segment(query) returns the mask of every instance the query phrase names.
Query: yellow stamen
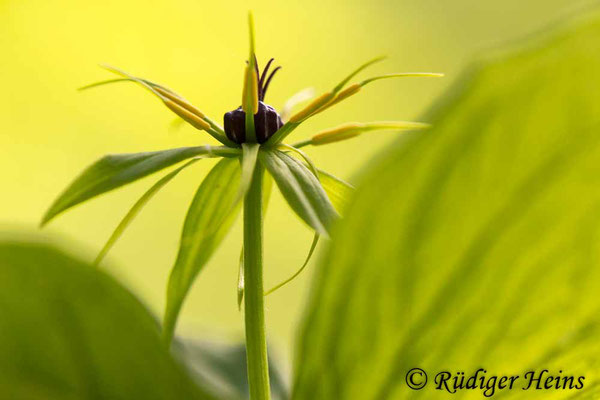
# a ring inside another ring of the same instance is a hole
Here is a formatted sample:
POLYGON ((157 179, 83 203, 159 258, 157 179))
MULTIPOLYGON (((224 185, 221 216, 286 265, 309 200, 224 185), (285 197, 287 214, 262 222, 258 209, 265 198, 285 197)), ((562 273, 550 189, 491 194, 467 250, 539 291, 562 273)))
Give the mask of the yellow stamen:
POLYGON ((335 97, 335 92, 327 92, 316 99, 304 108, 297 113, 292 116, 289 121, 291 123, 299 123, 321 108, 324 105, 335 97))
POLYGON ((258 80, 253 66, 251 65, 254 63, 249 63, 246 67, 244 77, 243 95, 242 102, 242 109, 246 112, 251 112, 254 116, 258 111, 258 80), (248 92, 248 84, 250 84, 250 92, 248 92))
POLYGON ((201 118, 205 118, 205 115, 198 109, 180 97, 160 87, 156 86, 153 88, 158 92, 164 97, 168 99, 187 110, 201 118))
POLYGON ((169 109, 196 128, 202 130, 209 131, 211 128, 209 124, 203 119, 175 102, 168 99, 163 99, 164 103, 169 109))
POLYGON ((383 122, 363 123, 347 123, 334 128, 329 129, 317 134, 311 138, 310 144, 315 145, 321 145, 349 139, 359 135, 364 132, 375 130, 405 130, 422 129, 430 126, 427 124, 416 122, 394 121, 381 121, 383 122))
POLYGON ((360 135, 360 132, 356 131, 349 131, 345 132, 329 132, 323 133, 313 136, 311 143, 316 146, 321 145, 332 143, 349 139, 360 135))
POLYGON ((347 123, 334 128, 328 129, 317 134, 312 137, 311 142, 314 145, 320 145, 339 141, 351 138, 360 134, 359 129, 365 124, 355 123, 347 123))
POLYGON ((357 83, 351 85, 347 88, 340 92, 331 100, 319 109, 316 113, 319 113, 333 106, 351 96, 357 93, 361 90, 361 85, 357 83))
POLYGON ((251 97, 253 114, 256 114, 258 111, 259 104, 258 91, 258 77, 255 71, 253 70, 252 69, 251 78, 251 97))

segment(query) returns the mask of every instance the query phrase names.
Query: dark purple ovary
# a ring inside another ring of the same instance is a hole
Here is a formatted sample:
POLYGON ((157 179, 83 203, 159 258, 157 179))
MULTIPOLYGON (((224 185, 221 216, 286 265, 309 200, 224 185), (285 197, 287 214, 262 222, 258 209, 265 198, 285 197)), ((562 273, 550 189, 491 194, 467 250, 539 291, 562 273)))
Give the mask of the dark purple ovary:
MULTIPOLYGON (((266 142, 283 124, 281 119, 273 107, 259 101, 258 113, 254 115, 254 120, 257 142, 262 144, 266 142)), ((227 137, 232 141, 238 144, 246 143, 245 120, 245 112, 239 107, 238 109, 228 112, 224 116, 224 129, 227 137)))

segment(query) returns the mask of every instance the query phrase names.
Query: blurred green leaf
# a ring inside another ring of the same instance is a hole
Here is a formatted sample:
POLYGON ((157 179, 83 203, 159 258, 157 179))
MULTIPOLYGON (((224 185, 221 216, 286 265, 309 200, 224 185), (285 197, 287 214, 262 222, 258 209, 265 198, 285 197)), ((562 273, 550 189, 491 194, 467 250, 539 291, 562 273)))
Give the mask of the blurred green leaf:
POLYGON ((103 272, 48 245, 37 243, 5 242, 0 244, 0 398, 13 400, 106 399, 116 400, 145 399, 214 399, 211 395, 203 394, 180 366, 169 355, 160 339, 159 327, 156 321, 136 298, 103 272))
POLYGON ((123 233, 125 230, 142 209, 152 198, 157 192, 174 178, 179 172, 198 160, 200 158, 195 158, 174 170, 159 180, 147 191, 144 194, 132 207, 121 221, 104 246, 99 253, 94 262, 94 264, 98 265, 123 233))
MULTIPOLYGON (((178 343, 181 357, 189 366, 199 385, 211 393, 217 395, 219 399, 234 400, 245 400, 249 398, 245 344, 241 343, 237 345, 231 345, 202 341, 188 341, 178 343)), ((273 358, 269 356, 269 371, 272 400, 285 400, 289 399, 288 389, 283 377, 283 372, 273 358)))
POLYGON ((183 302, 197 275, 210 258, 229 230, 239 212, 239 203, 234 205, 239 188, 240 180, 240 165, 238 159, 222 159, 215 166, 201 184, 190 206, 183 229, 178 256, 169 278, 167 293, 167 303, 164 318, 164 338, 169 344, 174 333, 177 318, 183 302))
POLYGON ((214 156, 232 156, 236 155, 237 150, 223 147, 207 146, 197 146, 172 149, 162 151, 126 154, 109 155, 102 158, 87 168, 55 201, 43 217, 41 224, 44 225, 59 214, 72 207, 89 199, 117 188, 189 158, 200 155, 214 156))
MULTIPOLYGON (((429 132, 404 135, 362 177, 362 184, 336 232, 330 250, 320 264, 296 355, 293 399, 358 399, 451 398, 450 394, 434 390, 434 374, 444 370, 469 373, 482 366, 491 375, 516 374, 547 369, 556 376, 585 376, 585 390, 504 390, 493 398, 595 398, 597 393, 600 323, 600 240, 600 21, 590 19, 538 40, 512 52, 500 52, 467 73, 457 88, 435 107, 428 119, 435 127, 429 132), (430 375, 426 389, 414 392, 405 385, 406 371, 419 366, 430 375)), ((464 390, 455 395, 461 398, 483 399, 481 390, 464 390)))
POLYGON ((267 169, 274 179, 282 194, 296 214, 317 232, 322 235, 328 236, 331 225, 338 216, 319 181, 301 162, 278 150, 264 150, 259 152, 259 159, 267 169))

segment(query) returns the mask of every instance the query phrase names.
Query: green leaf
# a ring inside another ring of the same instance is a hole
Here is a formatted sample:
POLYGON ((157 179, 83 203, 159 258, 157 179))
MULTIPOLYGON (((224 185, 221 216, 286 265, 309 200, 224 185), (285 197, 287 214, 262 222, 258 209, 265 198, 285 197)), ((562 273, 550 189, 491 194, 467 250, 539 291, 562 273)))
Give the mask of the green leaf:
POLYGON ((259 160, 268 170, 288 203, 295 213, 318 233, 322 235, 328 236, 331 225, 338 216, 317 178, 299 161, 278 150, 259 151, 259 160))
POLYGON ((349 201, 354 194, 355 190, 354 186, 322 170, 317 169, 319 179, 327 195, 337 212, 343 215, 349 201))
POLYGON ((167 291, 167 303, 164 318, 163 334, 166 342, 170 343, 174 334, 177 318, 184 300, 196 277, 200 271, 208 261, 231 227, 239 210, 239 200, 235 206, 235 201, 239 186, 240 178, 240 167, 237 159, 221 159, 207 176, 200 186, 188 211, 181 238, 178 256, 170 275, 167 291))
MULTIPOLYGON (((185 360, 190 367, 192 372, 196 375, 198 384, 211 393, 217 395, 219 399, 236 400, 245 400, 249 398, 246 356, 246 349, 243 343, 232 345, 203 341, 191 341, 187 341, 178 343, 181 354, 181 358, 185 360)), ((277 362, 269 356, 269 371, 272 400, 289 400, 288 388, 284 379, 284 373, 277 362)))
POLYGON ((14 400, 82 400, 113 399, 117 400, 138 399, 152 400, 191 399, 215 399, 198 388, 180 365, 170 356, 160 340, 159 326, 154 318, 136 298, 113 279, 101 271, 49 245, 38 241, 29 243, 12 241, 0 243, 0 398, 14 400))
POLYGON ((76 205, 97 196, 127 184, 189 158, 201 155, 231 157, 239 154, 239 150, 224 147, 206 146, 197 146, 172 149, 161 151, 138 153, 109 155, 104 157, 86 169, 55 201, 42 219, 42 227, 59 214, 76 205))
POLYGON ((200 159, 201 158, 195 158, 166 175, 157 182, 138 200, 121 221, 104 246, 99 253, 94 262, 97 266, 103 259, 112 247, 121 236, 125 230, 142 209, 153 197, 157 192, 174 178, 179 172, 200 159))
POLYGON ((284 144, 282 143, 277 146, 277 149, 283 152, 291 151, 292 152, 303 159, 304 163, 313 174, 318 180, 319 176, 318 171, 315 165, 305 152, 301 150, 290 145, 284 144))
POLYGON ((597 398, 600 349, 600 270, 598 266, 600 209, 600 19, 570 24, 570 30, 549 34, 515 52, 501 52, 468 72, 457 88, 433 109, 427 120, 434 126, 430 132, 407 134, 378 157, 374 165, 364 173, 356 195, 336 231, 336 235, 318 269, 296 353, 293 399, 302 400, 484 398, 481 390, 459 390, 455 396, 435 389, 435 376, 439 371, 465 372, 465 380, 479 368, 485 368, 487 377, 509 374, 521 376, 514 390, 497 390, 493 398, 530 399, 597 398), (525 372, 533 370, 539 374, 545 368, 552 375, 585 377, 583 390, 523 390, 525 372), (419 367, 428 373, 429 381, 422 391, 410 390, 404 382, 408 370, 419 367))
POLYGON ((319 181, 337 212, 341 214, 341 213, 354 191, 354 187, 348 183, 322 170, 318 169, 306 153, 296 147, 285 144, 280 144, 276 147, 283 151, 290 151, 295 153, 301 157, 304 161, 304 165, 317 177, 319 181))

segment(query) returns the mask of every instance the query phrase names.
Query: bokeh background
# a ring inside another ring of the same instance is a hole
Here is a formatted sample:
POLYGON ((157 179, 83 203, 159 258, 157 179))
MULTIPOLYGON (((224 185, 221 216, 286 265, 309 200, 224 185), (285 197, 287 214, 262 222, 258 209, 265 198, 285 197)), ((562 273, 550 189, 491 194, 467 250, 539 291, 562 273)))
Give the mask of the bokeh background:
MULTIPOLYGON (((585 0, 465 0, 443 1, 358 0, 244 1, 211 2, 196 0, 144 1, 0 0, 0 230, 35 229, 46 207, 83 168, 106 153, 137 152, 213 142, 209 136, 186 126, 172 130, 173 116, 158 101, 138 87, 124 83, 81 93, 75 91, 78 86, 111 77, 96 65, 106 62, 173 88, 215 119, 239 105, 244 59, 247 53, 247 9, 255 10, 259 63, 273 56, 283 68, 271 86, 267 102, 279 108, 291 94, 310 86, 319 92, 328 89, 356 65, 378 54, 388 54, 389 60, 372 68, 371 73, 420 70, 446 72, 446 79, 406 80, 372 85, 359 96, 307 123, 292 136, 297 140, 342 122, 384 119, 416 119, 480 51, 517 39, 593 2, 585 0)), ((200 181, 213 162, 204 161, 182 173, 151 202, 117 244, 104 266, 135 292, 157 314, 162 313, 167 278, 175 256, 185 212, 200 181)), ((237 263, 241 242, 241 225, 237 224, 197 281, 182 311, 178 333, 188 336, 233 340, 243 337, 243 319, 236 306, 237 263)), ((82 247, 75 250, 91 260, 128 209, 153 181, 154 176, 102 197, 65 214, 44 230, 49 234, 77 241, 82 247)), ((266 286, 280 282, 298 268, 310 244, 311 234, 291 212, 277 193, 268 212, 265 231, 266 286)), ((311 269, 295 282, 266 299, 268 336, 280 358, 291 359, 294 332, 306 298, 311 269)), ((309 151, 318 166, 348 180, 393 137, 384 133, 309 151)))

